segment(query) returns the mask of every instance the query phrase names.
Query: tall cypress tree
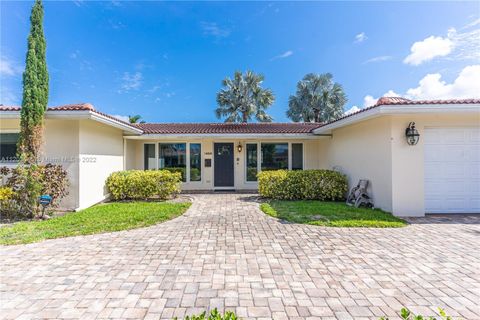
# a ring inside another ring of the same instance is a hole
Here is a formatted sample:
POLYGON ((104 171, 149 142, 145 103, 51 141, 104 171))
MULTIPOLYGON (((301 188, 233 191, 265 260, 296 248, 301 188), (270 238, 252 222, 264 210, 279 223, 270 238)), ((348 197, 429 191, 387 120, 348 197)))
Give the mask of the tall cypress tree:
POLYGON ((43 30, 43 18, 44 14, 41 0, 36 0, 32 10, 30 19, 31 23, 30 33, 28 39, 28 49, 26 57, 26 67, 23 76, 23 96, 21 112, 21 132, 19 144, 19 152, 22 160, 29 164, 33 164, 38 162, 43 139, 43 124, 44 114, 47 108, 49 87, 48 84, 48 74, 46 62, 46 43, 43 30))

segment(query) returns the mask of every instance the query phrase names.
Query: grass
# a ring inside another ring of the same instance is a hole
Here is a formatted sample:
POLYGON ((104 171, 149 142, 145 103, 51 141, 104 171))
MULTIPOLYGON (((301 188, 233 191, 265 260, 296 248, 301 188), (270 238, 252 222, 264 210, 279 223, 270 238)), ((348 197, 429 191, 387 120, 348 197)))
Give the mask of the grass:
POLYGON ((290 222, 304 224, 335 227, 374 227, 378 228, 395 227, 402 227, 407 224, 405 221, 379 209, 355 208, 339 202, 303 201, 285 201, 273 200, 269 202, 261 204, 261 210, 270 216, 290 222))
POLYGON ((176 217, 182 214, 190 207, 190 203, 143 202, 118 202, 112 203, 100 204, 81 211, 43 221, 36 221, 20 222, 13 225, 0 228, 0 244, 6 245, 30 243, 50 239, 82 235, 86 235, 125 230, 150 226, 176 217))

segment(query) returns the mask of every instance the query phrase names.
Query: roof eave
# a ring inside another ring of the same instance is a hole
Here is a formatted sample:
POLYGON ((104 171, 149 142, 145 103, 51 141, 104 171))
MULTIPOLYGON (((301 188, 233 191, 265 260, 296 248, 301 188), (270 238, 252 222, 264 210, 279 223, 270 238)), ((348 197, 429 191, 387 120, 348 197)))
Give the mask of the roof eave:
POLYGON ((208 133, 210 134, 194 134, 190 133, 186 134, 165 134, 149 133, 145 133, 140 136, 126 136, 125 139, 149 139, 153 140, 160 139, 179 140, 208 138, 223 139, 252 139, 252 140, 260 138, 263 139, 277 139, 281 138, 296 139, 314 139, 319 137, 311 133, 242 133, 220 134, 208 133))
POLYGON ((379 105, 365 111, 361 111, 352 115, 313 130, 313 134, 322 134, 331 133, 332 130, 359 122, 371 119, 382 115, 409 114, 442 113, 476 113, 480 112, 480 104, 456 104, 453 108, 451 104, 430 104, 414 105, 398 104, 396 105, 379 105))
MULTIPOLYGON (((120 121, 110 118, 91 110, 74 110, 70 111, 62 110, 50 110, 45 112, 45 117, 48 119, 56 119, 77 120, 81 120, 88 119, 102 123, 122 130, 126 133, 140 135, 144 132, 142 130, 126 124, 120 121)), ((9 119, 16 119, 20 118, 20 111, 1 111, 2 118, 9 119)))

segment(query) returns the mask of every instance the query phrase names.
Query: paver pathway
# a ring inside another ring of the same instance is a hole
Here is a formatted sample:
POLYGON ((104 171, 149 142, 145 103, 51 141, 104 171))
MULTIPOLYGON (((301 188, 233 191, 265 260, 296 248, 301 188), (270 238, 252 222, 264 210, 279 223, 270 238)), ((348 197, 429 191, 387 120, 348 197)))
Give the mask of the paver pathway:
POLYGON ((480 319, 480 217, 465 217, 416 219, 414 224, 402 229, 366 229, 328 228, 283 223, 260 213, 254 196, 246 194, 194 194, 194 204, 184 216, 152 227, 107 234, 50 240, 35 244, 1 247, 0 318, 9 319, 62 318, 127 318, 168 319, 202 311, 206 308, 233 309, 243 318, 284 319, 376 319, 384 314, 393 318, 403 305, 419 312, 432 314, 432 306, 443 306, 450 314, 468 319, 480 319))

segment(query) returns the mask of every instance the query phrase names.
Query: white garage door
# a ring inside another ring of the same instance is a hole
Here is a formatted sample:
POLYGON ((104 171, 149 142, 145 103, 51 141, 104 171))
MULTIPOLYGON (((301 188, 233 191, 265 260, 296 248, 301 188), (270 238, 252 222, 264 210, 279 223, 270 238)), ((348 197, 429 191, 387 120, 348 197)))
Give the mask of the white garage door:
POLYGON ((425 207, 426 213, 480 213, 480 129, 473 127, 468 128, 426 128, 423 136, 425 147, 424 159, 425 163, 425 207))

